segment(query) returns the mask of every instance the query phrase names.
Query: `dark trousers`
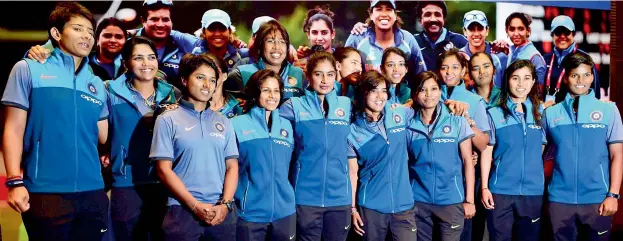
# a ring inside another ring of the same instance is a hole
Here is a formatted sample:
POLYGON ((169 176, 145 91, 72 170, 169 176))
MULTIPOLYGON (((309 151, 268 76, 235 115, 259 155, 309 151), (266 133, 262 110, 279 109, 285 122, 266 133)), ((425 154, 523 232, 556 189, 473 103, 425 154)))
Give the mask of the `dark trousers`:
POLYGON ((415 219, 416 212, 417 212, 415 207, 409 210, 398 213, 391 213, 387 214, 378 212, 374 210, 361 207, 360 212, 364 224, 363 229, 364 231, 363 240, 366 241, 386 240, 386 236, 390 236, 392 241, 415 241, 417 238, 417 227, 415 219))
POLYGON ((327 241, 345 241, 351 226, 351 213, 350 206, 326 207, 316 207, 300 205, 297 205, 296 209, 297 217, 297 240, 302 241, 318 241, 322 240, 327 241))
POLYGON ((166 204, 167 198, 164 188, 159 184, 145 184, 132 187, 113 187, 111 191, 111 216, 114 235, 116 241, 158 241, 163 239, 162 227, 162 223, 167 210, 166 204))
POLYGON ((29 193, 30 197, 30 209, 21 215, 28 234, 29 240, 34 241, 46 240, 55 241, 66 241, 101 240, 103 236, 108 230, 108 217, 109 201, 104 190, 97 190, 75 193, 29 193))
POLYGON ((580 205, 550 202, 549 211, 555 241, 573 241, 578 240, 605 241, 609 240, 611 226, 613 218, 612 216, 599 216, 599 210, 600 204, 578 204, 580 205))
POLYGON ((213 226, 209 226, 203 221, 199 220, 192 214, 188 208, 178 205, 168 206, 168 211, 164 219, 162 227, 164 232, 164 240, 169 241, 231 241, 236 239, 236 222, 237 216, 235 210, 228 213, 225 219, 221 224, 213 226))
POLYGON ((292 214, 292 215, 285 217, 270 223, 264 223, 248 222, 238 217, 237 224, 237 241, 264 241, 269 240, 280 241, 293 240, 296 236, 296 214, 292 214))
POLYGON ((417 241, 423 241, 439 240, 446 241, 458 241, 461 235, 464 223, 464 209, 462 203, 442 206, 416 202, 415 205, 417 209, 416 217, 416 221, 418 229, 417 234, 417 241))
POLYGON ((486 211, 487 215, 487 223, 491 241, 528 241, 539 240, 541 227, 543 222, 541 219, 543 202, 543 196, 529 196, 509 195, 493 194, 493 198, 495 205, 494 209, 486 211))

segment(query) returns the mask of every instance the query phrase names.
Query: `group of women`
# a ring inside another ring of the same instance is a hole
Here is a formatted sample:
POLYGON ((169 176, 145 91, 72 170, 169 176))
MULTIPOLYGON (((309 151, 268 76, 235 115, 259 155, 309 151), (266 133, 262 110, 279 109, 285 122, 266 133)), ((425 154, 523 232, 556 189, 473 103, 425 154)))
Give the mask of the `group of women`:
MULTIPOLYGON (((538 88, 544 72, 529 59, 535 56, 515 49, 530 45, 525 35, 512 39, 514 46, 500 86, 495 86, 496 68, 490 53, 474 53, 469 60, 456 48, 447 49, 439 56, 435 73, 414 65, 417 51, 395 46, 383 47, 379 68, 363 71, 368 54, 351 47, 331 48, 335 32, 330 11, 318 7, 306 18, 304 29, 313 44, 323 48, 298 48, 299 63, 288 62, 291 46, 288 33, 277 20, 267 20, 254 33, 254 43, 249 47, 250 64, 232 65, 214 54, 185 54, 179 64, 180 90, 158 77, 158 51, 150 39, 138 36, 124 42, 122 56, 126 72, 108 83, 110 118, 110 154, 102 157, 102 164, 112 166, 111 214, 114 233, 118 240, 145 238, 172 240, 327 240, 346 240, 351 228, 366 240, 459 240, 466 223, 476 212, 476 195, 481 192, 492 238, 509 236, 515 225, 524 225, 520 235, 529 241, 538 236, 540 224, 533 219, 540 216, 544 183, 542 153, 546 133, 540 126, 543 110, 538 88), (519 214, 506 225, 495 225, 503 208, 517 209, 519 214), (481 185, 477 186, 476 164, 479 159, 481 185), (518 209, 517 202, 533 207, 529 210, 518 209)), ((508 33, 530 29, 522 14, 514 14, 506 22, 508 33)), ((379 22, 375 27, 394 26, 394 23, 379 22)), ((384 14, 371 9, 371 17, 384 14)), ((386 11, 395 12, 391 6, 386 11)))

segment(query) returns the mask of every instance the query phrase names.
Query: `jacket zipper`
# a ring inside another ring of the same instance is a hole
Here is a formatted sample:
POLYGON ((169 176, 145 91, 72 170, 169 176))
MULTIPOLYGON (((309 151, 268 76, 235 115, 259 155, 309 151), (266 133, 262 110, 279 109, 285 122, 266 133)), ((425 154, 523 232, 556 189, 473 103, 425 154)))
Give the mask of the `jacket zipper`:
POLYGON ((39 156, 40 140, 38 139, 36 143, 35 154, 35 179, 39 178, 38 177, 39 161, 39 156))
POLYGON ((269 141, 271 156, 270 158, 272 170, 271 174, 272 178, 271 182, 272 200, 272 205, 271 216, 270 221, 272 222, 274 217, 275 205, 275 195, 276 197, 275 188, 275 166, 274 161, 273 142, 272 137, 270 133, 269 134, 269 141))
POLYGON ((392 171, 392 166, 393 168, 392 161, 392 155, 389 139, 387 142, 389 154, 389 174, 387 178, 388 178, 390 190, 390 194, 392 213, 396 212, 395 211, 395 205, 394 198, 393 189, 392 176, 393 178, 392 171))
MULTIPOLYGON (((77 97, 76 95, 78 94, 77 89, 77 73, 74 73, 73 83, 74 101, 74 132, 74 145, 77 149, 78 145, 77 140, 78 136, 77 129, 78 123, 77 125, 78 110, 77 101, 77 97)), ((76 150, 74 151, 75 161, 75 173, 74 186, 75 192, 78 192, 78 169, 79 171, 78 164, 78 151, 76 150)), ((74 70, 74 68, 71 69, 74 70)))
POLYGON ((326 192, 325 194, 327 169, 328 155, 328 122, 326 118, 325 120, 325 151, 324 149, 325 154, 324 167, 323 176, 323 180, 322 197, 321 206, 324 207, 325 207, 325 198, 326 192))

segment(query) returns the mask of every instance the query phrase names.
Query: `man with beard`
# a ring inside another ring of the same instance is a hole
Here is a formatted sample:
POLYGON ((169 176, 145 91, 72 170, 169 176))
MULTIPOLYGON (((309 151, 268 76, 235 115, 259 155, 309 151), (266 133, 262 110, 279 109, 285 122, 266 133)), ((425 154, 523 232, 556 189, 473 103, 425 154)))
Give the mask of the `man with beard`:
POLYGON ((424 29, 424 32, 416 35, 415 37, 422 53, 428 70, 438 71, 437 61, 438 57, 441 53, 437 45, 442 43, 452 43, 453 46, 449 46, 445 49, 450 49, 451 47, 455 47, 459 49, 464 47, 468 42, 465 36, 450 31, 444 27, 447 14, 447 7, 444 1, 423 1, 418 3, 416 9, 416 13, 419 18, 420 23, 424 29))
POLYGON ((353 47, 360 51, 363 63, 366 71, 373 69, 380 71, 381 59, 384 49, 391 47, 397 47, 406 53, 409 57, 409 72, 416 74, 427 70, 427 64, 425 64, 418 43, 411 33, 400 28, 402 21, 397 15, 395 1, 383 1, 373 0, 368 11, 370 18, 366 21, 367 29, 360 35, 353 33, 350 35, 345 44, 346 47, 353 47))
MULTIPOLYGON (((114 18, 105 18, 100 22, 95 31, 96 45, 95 51, 91 52, 89 56, 89 64, 94 74, 104 80, 110 80, 115 79, 125 72, 125 68, 122 64, 121 53, 123 47, 126 41, 126 30, 121 20, 114 18)), ((48 41, 43 46, 37 45, 32 47, 27 54, 28 58, 44 63, 54 49, 52 42, 48 41)))

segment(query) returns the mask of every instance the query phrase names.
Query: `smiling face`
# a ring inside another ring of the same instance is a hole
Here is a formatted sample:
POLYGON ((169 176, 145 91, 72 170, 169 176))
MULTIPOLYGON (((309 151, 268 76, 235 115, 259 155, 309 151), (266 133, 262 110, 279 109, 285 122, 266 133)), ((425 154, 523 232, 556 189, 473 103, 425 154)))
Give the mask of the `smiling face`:
POLYGON ((509 26, 506 30, 507 34, 508 35, 515 46, 520 46, 528 41, 528 35, 530 34, 530 30, 529 27, 524 25, 520 18, 515 18, 510 21, 510 25, 509 26))
POLYGON ((392 84, 399 84, 407 73, 407 65, 405 59, 401 56, 395 53, 390 53, 387 58, 386 62, 383 66, 383 74, 390 80, 392 84))
POLYGON ((437 83, 432 77, 428 79, 424 80, 421 89, 417 90, 417 96, 416 94, 417 99, 415 100, 422 109, 435 109, 440 100, 441 95, 441 91, 440 87, 437 83))
POLYGON ((266 109, 266 111, 271 111, 275 110, 278 106, 281 98, 280 93, 280 88, 279 83, 277 79, 273 77, 269 77, 263 81, 260 87, 260 94, 258 102, 259 106, 266 109))
POLYGON ((200 102, 207 102, 211 99, 216 87, 217 82, 215 70, 209 66, 205 64, 203 64, 190 74, 188 80, 182 79, 182 83, 186 86, 190 99, 200 102))
POLYGON ((320 19, 319 20, 313 21, 310 26, 307 36, 309 40, 311 45, 321 45, 326 50, 330 50, 332 41, 335 37, 335 32, 330 29, 327 23, 324 20, 320 19))
POLYGON ((489 28, 484 27, 478 23, 474 22, 474 23, 470 24, 467 29, 464 29, 464 33, 470 45, 477 48, 482 46, 486 43, 486 39, 488 35, 489 31, 489 28))
POLYGON ((147 10, 147 17, 143 24, 146 36, 151 39, 155 41, 164 40, 169 37, 172 29, 172 24, 170 10, 165 8, 155 10, 147 10))
POLYGON ((461 64, 455 55, 444 58, 439 71, 442 78, 444 82, 447 86, 455 86, 459 84, 462 77, 465 73, 465 67, 461 65, 461 64))
POLYGON ((377 29, 382 30, 391 30, 395 23, 397 18, 395 10, 392 6, 388 3, 381 2, 372 8, 372 10, 370 14, 370 18, 374 23, 377 29))
POLYGON ((574 41, 574 33, 564 27, 557 27, 552 34, 553 40, 554 43, 557 49, 562 50, 569 48, 574 41))
POLYGON ((373 89, 369 91, 365 99, 366 111, 367 112, 375 114, 380 113, 384 108, 387 101, 388 97, 387 87, 385 82, 382 81, 373 89))
POLYGON ((216 49, 220 49, 226 46, 229 40, 230 36, 230 30, 220 23, 216 22, 211 24, 203 30, 204 37, 207 42, 208 46, 210 46, 216 49))
POLYGON ((52 30, 60 32, 52 35, 61 50, 66 53, 78 57, 85 57, 89 55, 94 44, 94 34, 93 27, 90 21, 83 17, 79 16, 73 16, 64 26, 62 30, 52 30))
POLYGON ((585 64, 581 64, 576 68, 572 69, 568 74, 566 80, 570 93, 575 96, 584 95, 588 93, 592 84, 594 80, 594 76, 590 65, 585 64))
POLYGON ((97 46, 98 44, 100 52, 106 53, 112 55, 120 54, 124 45, 126 41, 125 34, 122 29, 117 26, 110 25, 103 29, 98 37, 98 41, 97 46))
POLYGON ((438 6, 433 4, 429 4, 422 8, 422 15, 420 19, 420 23, 424 28, 425 32, 430 35, 440 34, 445 24, 445 16, 443 16, 443 12, 442 8, 438 6))
POLYGON ((128 69, 134 74, 134 78, 140 81, 153 81, 158 71, 158 62, 156 54, 147 44, 138 44, 134 46, 128 65, 128 69))
POLYGON ((266 62, 271 65, 275 65, 276 66, 281 65, 287 56, 287 51, 288 47, 284 37, 280 32, 273 32, 265 37, 263 40, 264 42, 263 57, 266 62))
POLYGON ((318 63, 311 73, 312 74, 310 83, 313 90, 319 95, 324 95, 328 94, 333 90, 335 82, 337 77, 336 70, 333 66, 328 60, 324 60, 319 62, 318 63))
MULTIPOLYGON (((348 53, 346 58, 344 58, 341 62, 337 62, 336 64, 337 69, 340 73, 340 77, 343 78, 353 73, 358 72, 360 73, 362 71, 361 62, 361 56, 357 53, 353 51, 352 51, 348 53)), ((351 83, 349 84, 353 84, 355 83, 351 83)))
POLYGON ((518 69, 513 72, 510 77, 508 87, 509 85, 511 97, 517 102, 521 102, 525 101, 529 94, 535 82, 535 78, 536 77, 532 76, 532 71, 527 67, 522 68, 518 69))

